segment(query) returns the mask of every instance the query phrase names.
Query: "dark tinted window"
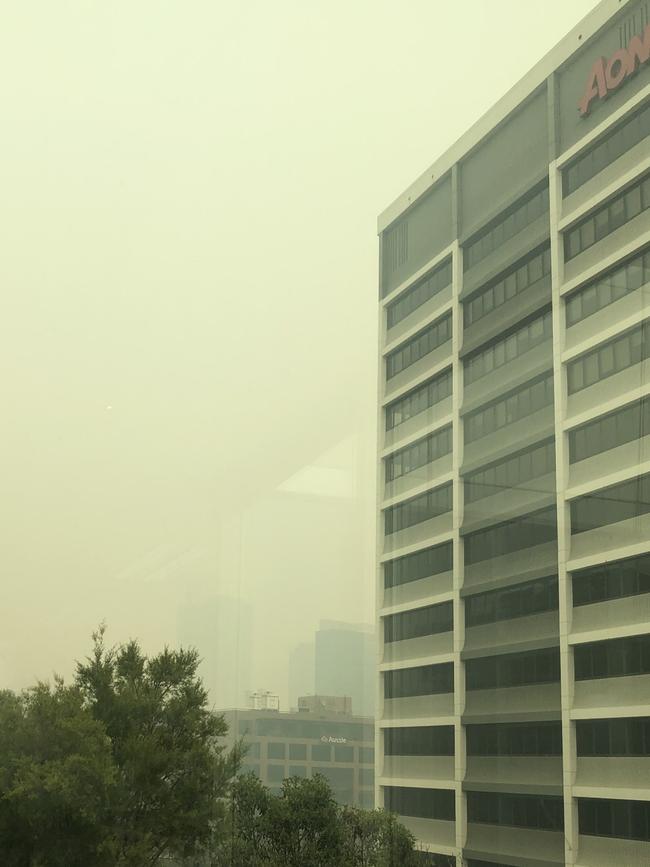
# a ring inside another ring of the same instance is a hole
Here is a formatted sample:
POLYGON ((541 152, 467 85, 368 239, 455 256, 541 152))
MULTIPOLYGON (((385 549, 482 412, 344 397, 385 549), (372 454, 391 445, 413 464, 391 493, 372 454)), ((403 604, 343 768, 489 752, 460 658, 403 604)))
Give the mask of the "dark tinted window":
POLYGON ((418 788, 387 786, 384 790, 385 809, 405 816, 452 821, 455 817, 455 794, 453 790, 437 790, 418 788))
POLYGON ((454 726, 417 726, 415 727, 404 727, 388 728, 384 730, 384 747, 385 755, 410 756, 454 756, 454 726))
POLYGON ((562 754, 562 741, 561 722, 527 723, 503 723, 479 725, 467 725, 466 730, 467 756, 558 756, 562 754))
POLYGON ((569 432, 569 444, 570 462, 575 463, 623 444, 634 441, 650 434, 650 398, 647 397, 599 417, 569 432))
POLYGON ((635 113, 626 118, 569 163, 563 172, 563 193, 565 197, 573 192, 650 134, 650 102, 635 113))
POLYGON ((650 357, 650 324, 645 322, 608 341, 567 364, 567 378, 569 394, 575 393, 612 376, 650 357))
POLYGON ((450 453, 452 449, 452 427, 450 425, 400 450, 395 452, 385 460, 386 476, 387 483, 395 480, 450 453))
POLYGON ((650 250, 638 254, 600 276, 569 295, 566 299, 566 324, 568 328, 639 288, 650 280, 650 250))
POLYGON ((384 694, 386 699, 426 695, 449 693, 453 692, 453 663, 440 663, 440 664, 420 666, 384 672, 384 694))
POLYGON ((563 799, 559 796, 517 795, 492 792, 478 792, 468 791, 467 796, 467 819, 471 822, 557 831, 563 830, 563 799))
POLYGON ((452 276, 452 268, 451 259, 447 261, 400 294, 398 298, 387 306, 387 326, 389 330, 417 309, 423 304, 451 284, 452 276))
POLYGON ((574 667, 576 680, 583 680, 624 676, 631 676, 650 673, 650 635, 643 635, 579 644, 574 647, 574 667))
POLYGON ((467 414, 464 418, 464 438, 466 443, 474 441, 490 434, 529 416, 538 411, 553 404, 553 373, 549 372, 514 390, 477 410, 467 414))
POLYGON ((573 593, 573 605, 577 606, 601 602, 607 600, 643 594, 650 592, 650 554, 644 556, 613 561, 573 573, 572 579, 573 593))
POLYGON ((614 197, 564 233, 564 243, 565 261, 569 261, 650 207, 650 175, 635 182, 625 190, 614 197))
POLYGON ((432 547, 392 560, 383 563, 385 589, 418 580, 451 570, 453 566, 453 549, 452 542, 446 542, 440 545, 432 547))
POLYGON ((550 340, 552 335, 552 312, 548 311, 523 325, 519 325, 516 329, 504 337, 500 337, 492 343, 467 357, 464 361, 464 382, 466 386, 482 378, 497 369, 511 362, 524 355, 539 345, 550 340))
POLYGON ((614 800, 583 798, 578 798, 579 833, 586 835, 614 837, 637 840, 650 840, 650 801, 614 800))
POLYGON ((571 533, 576 534, 650 513, 650 473, 585 495, 571 502, 571 533))
POLYGON ((384 639, 386 643, 453 631, 453 603, 449 601, 412 610, 384 617, 384 639))
MULTIPOLYGON (((471 502, 510 490, 534 479, 555 472, 555 445, 553 439, 545 442, 536 444, 524 450, 467 475, 464 478, 465 502, 471 502)), ((534 490, 534 486, 528 485, 529 489, 534 490)))
POLYGON ((422 330, 386 356, 386 378, 390 379, 428 354, 438 347, 451 340, 451 314, 447 314, 422 330))
POLYGON ((452 509, 452 484, 448 483, 439 487, 407 500, 384 510, 385 526, 385 534, 388 535, 446 513, 452 509))
POLYGON ((560 667, 559 648, 545 648, 538 650, 490 656, 467 660, 465 666, 467 691, 474 690, 515 687, 530 684, 560 682, 560 667))
POLYGON ((391 430, 411 418, 423 412, 451 395, 452 387, 452 373, 449 369, 424 383, 397 400, 387 405, 386 410, 386 431, 391 430))
POLYGON ((557 516, 555 507, 533 513, 466 535, 464 540, 465 550, 465 561, 468 565, 557 540, 557 516))
POLYGON ((650 756, 650 717, 633 717, 625 718, 577 720, 576 724, 577 755, 586 757, 595 756, 650 756))
POLYGON ((465 598, 465 621, 467 628, 558 609, 558 589, 557 576, 549 576, 527 582, 472 595, 465 598))

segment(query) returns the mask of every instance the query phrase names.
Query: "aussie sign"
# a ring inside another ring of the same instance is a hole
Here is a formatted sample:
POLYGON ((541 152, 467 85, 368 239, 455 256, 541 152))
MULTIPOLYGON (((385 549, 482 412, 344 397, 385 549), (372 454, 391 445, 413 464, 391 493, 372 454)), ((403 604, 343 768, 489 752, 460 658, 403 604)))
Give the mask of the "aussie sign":
POLYGON ((650 23, 645 29, 642 35, 636 35, 631 38, 626 48, 622 48, 613 53, 609 59, 602 57, 595 61, 590 71, 585 91, 578 107, 581 116, 585 117, 590 113, 593 101, 597 99, 605 99, 609 94, 617 89, 631 76, 635 74, 640 66, 647 64, 650 59, 650 23))

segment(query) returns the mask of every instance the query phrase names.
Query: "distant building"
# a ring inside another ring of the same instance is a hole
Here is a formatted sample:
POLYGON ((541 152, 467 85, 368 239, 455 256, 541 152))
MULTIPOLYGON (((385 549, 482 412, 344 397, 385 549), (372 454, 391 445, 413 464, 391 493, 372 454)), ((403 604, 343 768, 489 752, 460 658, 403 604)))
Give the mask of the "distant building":
POLYGON ((332 696, 311 695, 298 697, 298 710, 300 713, 309 712, 316 714, 345 715, 352 716, 352 699, 348 696, 332 696))
POLYGON ((257 710, 262 710, 279 711, 280 702, 278 695, 273 694, 268 691, 258 690, 258 691, 251 693, 249 697, 249 703, 251 708, 257 710))
POLYGON ((289 658, 288 688, 289 708, 296 708, 298 697, 315 693, 315 646, 313 641, 299 644, 291 652, 289 658))
MULTIPOLYGON (((374 720, 340 713, 316 712, 307 709, 290 713, 255 709, 238 710, 234 709, 223 712, 229 731, 226 742, 230 747, 241 737, 248 748, 241 773, 253 772, 275 793, 279 792, 284 777, 296 776, 308 779, 318 772, 327 778, 332 788, 335 799, 340 803, 370 808, 374 807, 374 720)), ((332 697, 324 697, 326 704, 332 701, 332 697)), ((308 700, 319 699, 311 695, 308 700)))
POLYGON ((375 685, 376 647, 375 634, 372 626, 364 624, 352 624, 336 621, 322 621, 315 637, 315 692, 320 695, 344 695, 352 697, 352 712, 365 716, 374 716, 375 704, 375 685))

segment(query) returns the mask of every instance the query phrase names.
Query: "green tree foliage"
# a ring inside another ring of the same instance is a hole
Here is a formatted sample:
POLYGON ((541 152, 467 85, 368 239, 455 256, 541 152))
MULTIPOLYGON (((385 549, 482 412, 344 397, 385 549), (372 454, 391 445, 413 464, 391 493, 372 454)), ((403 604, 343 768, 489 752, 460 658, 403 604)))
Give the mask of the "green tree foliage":
POLYGON ((254 774, 238 777, 231 788, 228 816, 228 831, 212 858, 212 867, 415 867, 414 837, 391 814, 381 810, 368 811, 353 807, 340 807, 334 800, 328 783, 321 775, 310 779, 286 778, 278 795, 272 795, 254 774))

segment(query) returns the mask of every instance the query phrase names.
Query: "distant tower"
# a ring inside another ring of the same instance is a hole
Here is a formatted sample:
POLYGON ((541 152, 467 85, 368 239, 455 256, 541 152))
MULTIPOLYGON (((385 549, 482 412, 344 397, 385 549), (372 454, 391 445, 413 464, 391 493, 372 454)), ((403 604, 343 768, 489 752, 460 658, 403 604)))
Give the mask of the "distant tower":
POLYGON ((375 635, 371 626, 364 624, 352 624, 335 621, 321 621, 315 640, 315 690, 318 695, 350 696, 352 700, 352 712, 357 715, 374 716, 375 706, 375 683, 374 679, 375 653, 375 635))
POLYGON ((288 677, 289 683, 289 704, 290 708, 298 707, 298 697, 315 693, 315 649, 314 642, 306 642, 298 645, 290 652, 288 677))

